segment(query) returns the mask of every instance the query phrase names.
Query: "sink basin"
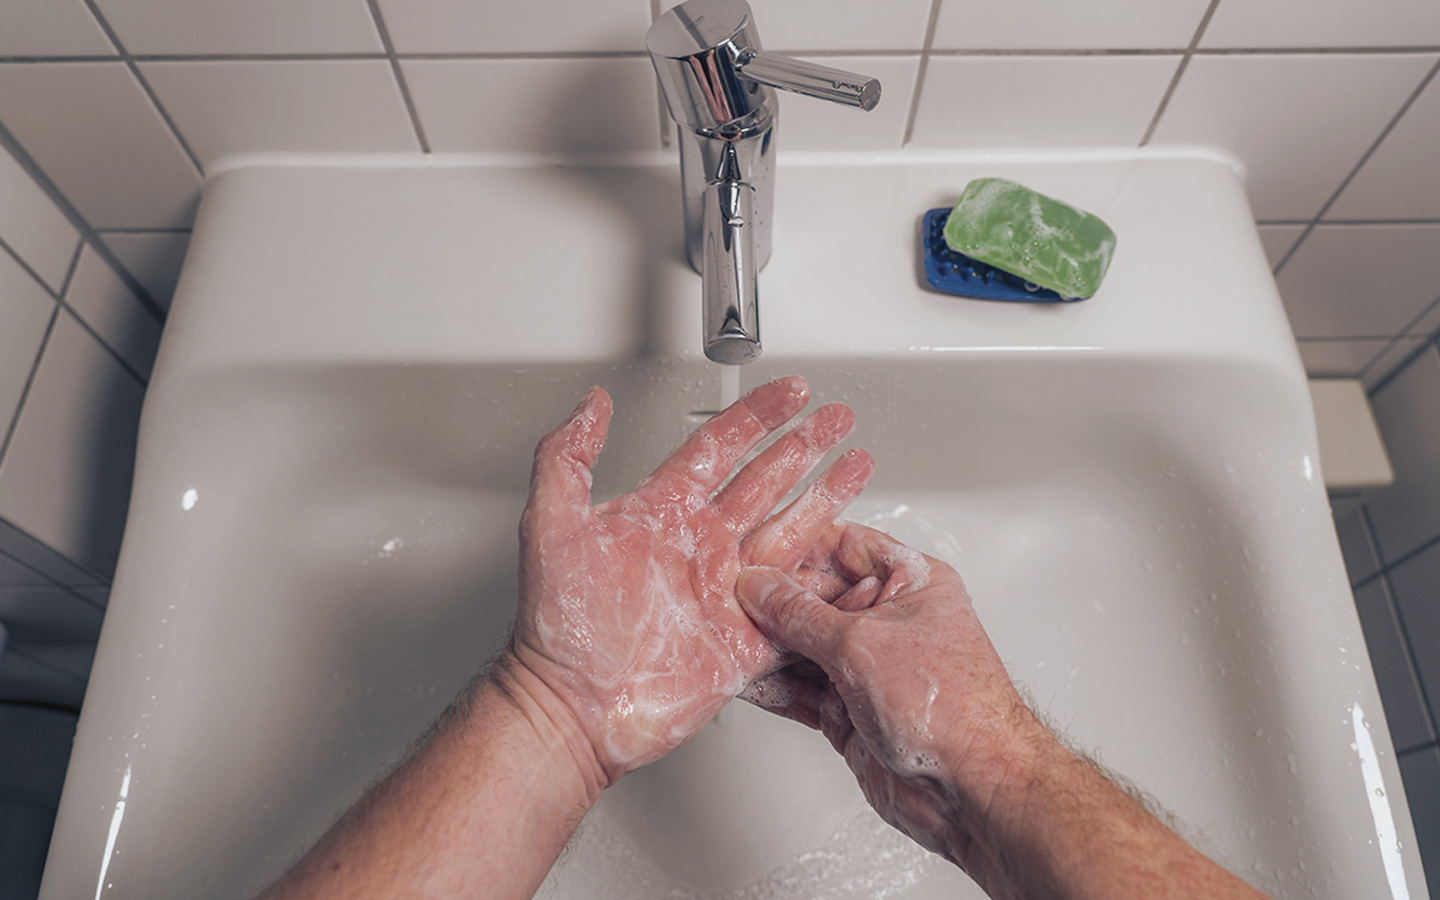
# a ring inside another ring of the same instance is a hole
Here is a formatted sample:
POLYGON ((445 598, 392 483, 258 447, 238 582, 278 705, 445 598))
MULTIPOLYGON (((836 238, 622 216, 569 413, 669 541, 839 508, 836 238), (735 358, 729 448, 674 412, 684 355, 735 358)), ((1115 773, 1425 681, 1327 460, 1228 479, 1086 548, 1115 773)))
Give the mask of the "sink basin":
MULTIPOLYGON (((407 748, 503 642, 514 605, 518 523, 533 445, 596 382, 614 393, 617 418, 596 478, 597 497, 625 491, 718 403, 720 375, 699 353, 699 281, 684 262, 676 170, 649 158, 597 166, 459 160, 411 167, 361 160, 237 167, 210 182, 145 406, 129 524, 60 811, 42 897, 242 897, 270 882, 407 748)), ((849 513, 957 566, 1000 652, 1040 709, 1082 745, 1150 791, 1202 849, 1277 897, 1425 897, 1408 809, 1327 509, 1305 379, 1233 165, 1199 152, 1036 157, 932 156, 781 158, 773 261, 761 279, 764 358, 741 372, 746 387, 792 371, 809 377, 816 401, 847 400, 860 421, 849 444, 869 448, 879 465, 874 484, 849 513), (972 301, 923 291, 915 251, 919 218, 980 174, 1008 177, 1102 215, 1120 238, 1109 280, 1091 301, 1055 306, 972 301)), ((842 762, 816 734, 737 702, 686 746, 609 790, 550 879, 546 896, 651 898, 982 897, 965 876, 889 830, 870 813, 842 762)))

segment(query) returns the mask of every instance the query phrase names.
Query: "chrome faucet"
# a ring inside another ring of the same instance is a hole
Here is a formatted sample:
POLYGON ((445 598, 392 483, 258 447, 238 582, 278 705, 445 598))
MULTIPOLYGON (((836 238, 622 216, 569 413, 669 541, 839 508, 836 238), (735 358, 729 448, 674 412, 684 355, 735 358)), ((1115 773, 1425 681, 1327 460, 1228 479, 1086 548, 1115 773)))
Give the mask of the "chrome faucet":
POLYGON ((771 252, 777 100, 773 87, 870 110, 878 103, 881 88, 879 80, 763 51, 748 3, 743 0, 687 0, 659 17, 647 33, 646 44, 672 118, 680 125, 680 149, 687 259, 701 276, 705 355, 717 363, 740 365, 760 356, 757 286, 759 269, 768 262, 771 252))

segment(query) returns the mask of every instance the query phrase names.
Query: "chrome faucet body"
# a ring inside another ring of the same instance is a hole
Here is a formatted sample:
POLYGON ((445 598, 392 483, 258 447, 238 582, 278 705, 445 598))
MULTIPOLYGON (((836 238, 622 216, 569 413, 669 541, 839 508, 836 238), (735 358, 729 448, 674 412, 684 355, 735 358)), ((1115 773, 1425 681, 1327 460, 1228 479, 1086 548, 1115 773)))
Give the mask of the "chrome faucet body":
POLYGON ((702 310, 705 355, 717 363, 740 365, 760 356, 758 274, 770 257, 778 109, 775 87, 870 110, 877 104, 881 88, 877 80, 763 51, 749 5, 743 0, 688 0, 663 14, 651 27, 645 40, 669 110, 678 125, 687 259, 702 277, 702 310))

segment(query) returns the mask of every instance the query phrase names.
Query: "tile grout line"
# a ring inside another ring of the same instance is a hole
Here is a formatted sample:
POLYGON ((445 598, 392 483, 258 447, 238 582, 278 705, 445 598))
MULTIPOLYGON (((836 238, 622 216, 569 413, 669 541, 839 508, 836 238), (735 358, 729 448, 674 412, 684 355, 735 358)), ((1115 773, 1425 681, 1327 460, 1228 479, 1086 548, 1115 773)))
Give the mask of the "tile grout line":
POLYGON ((1317 226, 1346 189, 1425 90, 1440 70, 1440 61, 1437 61, 1426 73, 1416 88, 1410 93, 1397 112, 1381 131, 1378 136, 1315 215, 1295 243, 1276 265, 1273 271, 1277 276, 1317 226))
MULTIPOLYGON (((29 532, 4 518, 0 518, 0 522, 17 534, 29 541, 41 547, 82 573, 87 573, 97 581, 99 586, 109 587, 112 583, 112 578, 101 575, 89 566, 76 561, 66 554, 37 538, 29 532)), ((57 580, 52 578, 58 584, 65 585, 57 580)))
MULTIPOLYGON (((1322 343, 1337 343, 1367 341, 1374 341, 1389 342, 1396 339, 1397 335, 1355 335, 1353 336, 1334 336, 1300 337, 1296 338, 1297 343, 1317 344, 1322 343)), ((1397 337, 1418 340, 1426 340, 1423 335, 1402 334, 1397 337)))
POLYGON ((204 168, 199 159, 143 74, 139 69, 137 62, 129 53, 114 30, 97 7, 95 0, 82 0, 119 54, 119 58, 127 67, 152 104, 155 110, 167 127, 201 178, 205 176, 204 168))
POLYGON ((403 102, 422 153, 430 155, 431 149, 418 113, 382 14, 378 6, 378 0, 367 0, 368 7, 379 36, 403 102))
MULTIPOLYGON (((107 607, 87 597, 74 587, 65 584, 47 573, 0 548, 0 556, 42 578, 47 583, 42 585, 0 585, 0 591, 29 590, 35 589, 50 590, 60 590, 86 605, 104 614, 107 607)), ((108 591, 110 585, 96 585, 104 588, 108 591)))
POLYGON ((157 228, 141 227, 116 227, 114 228, 102 228, 96 233, 102 237, 109 235, 190 235, 194 229, 187 227, 157 228))
MULTIPOLYGON (((1087 48, 1079 47, 1046 48, 1016 47, 1001 49, 977 48, 932 50, 931 55, 943 57, 1015 57, 1038 56, 1071 57, 1108 56, 1172 56, 1176 55, 1209 56, 1263 55, 1272 56, 1321 55, 1379 56, 1392 55, 1422 55, 1440 53, 1440 46, 1331 47, 1186 48, 1182 47, 1087 48)), ((132 60, 138 63, 163 62, 322 61, 385 60, 391 55, 384 52, 263 52, 257 53, 131 53, 124 55, 0 55, 0 64, 90 63, 132 60)), ((645 50, 616 50, 609 51, 452 51, 393 53, 399 60, 462 60, 644 58, 645 50)), ((777 52, 801 56, 920 56, 924 50, 864 47, 852 49, 804 49, 780 48, 777 52)))
MULTIPOLYGON (((1420 695, 1423 716, 1429 724, 1432 735, 1437 735, 1429 694, 1416 666, 1416 654, 1406 621, 1400 609, 1397 596, 1389 575, 1394 568, 1423 551, 1418 550, 1394 563, 1382 565, 1377 577, 1381 582, 1388 608, 1400 630, 1403 650, 1407 657, 1406 662, 1420 695)), ((1384 560, 1367 505, 1363 501, 1360 505, 1361 521, 1368 541, 1377 558, 1384 560)))
POLYGON ((1211 0, 1196 29, 1184 53, 1170 82, 1157 107, 1147 128, 1137 146, 1143 147, 1149 144, 1191 60, 1195 54, 1199 43, 1212 18, 1220 0, 1211 0))
MULTIPOLYGON (((657 75, 655 87, 657 100, 660 144, 662 148, 668 150, 672 145, 670 118, 665 97, 657 75)), ((652 26, 661 16, 660 0, 649 0, 650 19, 652 26)))
POLYGON ((101 336, 75 308, 62 298, 59 302, 61 307, 92 337, 99 343, 102 348, 134 378, 138 381, 142 387, 148 387, 148 379, 141 375, 138 370, 101 336))
MULTIPOLYGON (((25 650, 23 642, 18 645, 7 643, 5 650, 6 654, 12 652, 56 673, 62 674, 68 678, 78 681, 83 685, 88 684, 88 679, 33 654, 25 650)), ((90 642, 85 642, 87 646, 90 642)))
MULTIPOLYGON (((1350 589, 1353 598, 1355 592, 1377 583, 1381 585, 1386 606, 1400 632, 1401 652, 1406 657, 1405 662, 1418 691, 1422 715, 1433 736, 1437 731, 1431 712, 1428 694, 1416 668, 1414 649, 1389 576, 1392 568, 1422 551, 1418 550, 1391 565, 1384 565, 1367 505, 1361 501, 1358 510, 1364 537, 1377 560, 1381 563, 1376 572, 1354 583, 1350 589)), ((1374 672, 1376 662, 1367 647, 1366 655, 1374 672)), ((1423 746, 1435 743, 1433 739, 1423 746)), ((1410 748, 1407 753, 1418 748, 1410 748)), ((1402 753, 1397 749, 1397 757, 1402 753)))
POLYGON ((1404 326, 1398 334, 1388 337, 1378 337, 1371 340, 1386 340, 1386 344, 1369 362, 1362 366, 1356 377, 1362 380, 1394 349, 1408 339, 1419 339, 1419 343, 1400 361, 1394 365, 1391 371, 1377 387, 1389 380, 1389 375, 1397 373, 1424 350, 1426 344, 1432 339, 1434 335, 1414 335, 1410 333, 1412 328, 1440 304, 1440 296, 1438 296, 1404 326))
POLYGON ((911 100, 901 144, 902 149, 911 143, 918 114, 918 110, 925 83, 941 6, 942 0, 932 0, 931 7, 924 36, 911 100))
POLYGON ((111 268, 139 300, 143 308, 158 322, 165 321, 165 313, 159 304, 104 243, 96 230, 54 183, 28 152, 0 121, 0 147, 8 151, 80 234, 82 246, 88 244, 111 268))
MULTIPOLYGON (((2 468, 15 434, 18 429, 18 424, 34 384, 39 369, 55 327, 61 307, 61 300, 56 296, 49 321, 43 334, 14 411, 8 424, 4 438, 0 443, 0 468, 2 468)), ((67 289, 79 262, 84 246, 82 241, 77 247, 71 260, 65 283, 67 289)))
MULTIPOLYGON (((1426 338, 1421 344, 1408 354, 1387 374, 1371 388, 1366 391, 1367 399, 1371 399, 1383 389, 1430 347, 1434 345, 1434 338, 1426 338)), ((1398 337, 1394 343, 1399 342, 1398 337)))
MULTIPOLYGON (((0 236, 0 247, 51 297, 58 300, 59 295, 45 280, 4 238, 0 236)), ((83 244, 83 242, 77 240, 77 244, 83 244)))

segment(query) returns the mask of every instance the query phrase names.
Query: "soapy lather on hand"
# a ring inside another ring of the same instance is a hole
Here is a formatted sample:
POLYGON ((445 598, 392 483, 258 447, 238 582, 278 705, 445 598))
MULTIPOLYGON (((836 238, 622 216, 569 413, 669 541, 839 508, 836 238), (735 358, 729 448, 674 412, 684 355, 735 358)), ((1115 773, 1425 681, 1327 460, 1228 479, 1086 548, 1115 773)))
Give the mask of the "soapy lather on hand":
POLYGON ((592 507, 590 474, 605 440, 612 407, 604 389, 592 388, 566 423, 542 440, 537 450, 529 504, 522 521, 520 603, 512 650, 515 660, 564 701, 583 728, 608 782, 663 755, 691 736, 752 681, 780 664, 780 654, 736 603, 733 586, 742 565, 767 565, 794 572, 807 549, 869 481, 874 461, 861 450, 847 452, 798 499, 762 526, 765 516, 853 428, 854 416, 844 404, 823 405, 723 484, 741 458, 805 407, 808 384, 797 376, 764 384, 696 430, 656 471, 628 494, 592 507))

